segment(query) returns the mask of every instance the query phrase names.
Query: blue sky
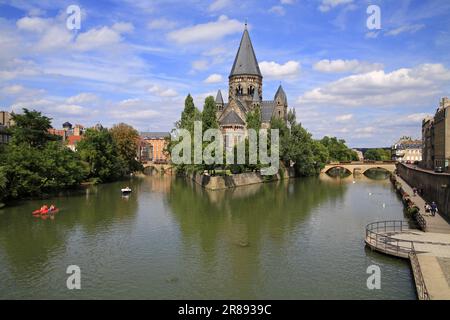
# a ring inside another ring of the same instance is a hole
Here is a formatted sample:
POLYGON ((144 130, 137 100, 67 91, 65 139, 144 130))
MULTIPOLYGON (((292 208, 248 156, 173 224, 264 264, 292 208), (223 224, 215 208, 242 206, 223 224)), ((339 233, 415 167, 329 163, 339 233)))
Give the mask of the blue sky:
POLYGON ((53 118, 55 128, 68 121, 89 126, 99 122, 107 126, 124 121, 143 131, 169 131, 181 113, 185 96, 190 92, 201 110, 205 96, 215 95, 219 88, 226 94, 228 77, 247 18, 252 40, 264 78, 263 96, 265 100, 272 100, 277 87, 282 82, 289 100, 289 106, 296 109, 298 120, 317 138, 327 135, 342 137, 353 147, 389 146, 403 134, 420 138, 421 119, 435 110, 441 97, 450 95, 450 1, 446 0, 239 0, 162 0, 58 1, 0 0, 0 109, 18 111, 23 107, 34 108, 53 118), (81 29, 77 31, 68 30, 66 8, 74 4, 82 8, 81 29), (369 5, 378 5, 381 10, 381 30, 368 30, 366 22, 369 16, 366 11, 369 5))

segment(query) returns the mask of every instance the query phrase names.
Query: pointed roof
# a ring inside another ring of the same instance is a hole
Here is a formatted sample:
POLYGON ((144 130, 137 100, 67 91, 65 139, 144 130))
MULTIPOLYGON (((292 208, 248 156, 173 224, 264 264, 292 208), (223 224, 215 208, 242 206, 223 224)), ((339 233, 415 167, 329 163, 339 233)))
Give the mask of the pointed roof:
POLYGON ((230 125, 234 124, 241 125, 245 125, 245 123, 234 110, 230 111, 220 122, 221 125, 230 125))
POLYGON ((276 100, 279 96, 281 100, 281 101, 286 102, 287 100, 286 94, 285 93, 281 85, 281 83, 275 95, 274 100, 276 100))
POLYGON ((245 28, 238 51, 231 71, 230 76, 241 75, 256 75, 262 77, 254 50, 252 44, 247 28, 245 28))
POLYGON ((221 90, 218 90, 218 91, 215 102, 217 104, 222 104, 223 106, 224 102, 222 95, 221 90))

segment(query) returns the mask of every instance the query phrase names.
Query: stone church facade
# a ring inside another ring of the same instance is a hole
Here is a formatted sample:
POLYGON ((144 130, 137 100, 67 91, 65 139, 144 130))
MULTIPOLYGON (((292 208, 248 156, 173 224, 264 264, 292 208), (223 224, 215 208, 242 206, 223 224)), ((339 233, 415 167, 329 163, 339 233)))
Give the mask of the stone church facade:
POLYGON ((263 100, 263 79, 247 28, 246 26, 240 44, 229 78, 229 101, 225 104, 221 91, 219 90, 216 98, 217 118, 225 140, 225 146, 229 148, 244 140, 247 135, 246 120, 246 115, 258 108, 260 109, 262 128, 269 128, 271 118, 276 117, 287 120, 288 105, 286 95, 281 85, 279 87, 275 95, 273 100, 263 100))

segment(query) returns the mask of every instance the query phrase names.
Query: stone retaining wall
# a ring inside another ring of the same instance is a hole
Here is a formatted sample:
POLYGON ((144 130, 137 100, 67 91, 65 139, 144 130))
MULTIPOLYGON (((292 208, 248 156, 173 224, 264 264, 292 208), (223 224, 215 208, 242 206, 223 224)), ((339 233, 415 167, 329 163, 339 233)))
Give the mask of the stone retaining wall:
POLYGON ((203 174, 194 173, 188 175, 191 179, 204 188, 208 190, 220 190, 242 186, 262 183, 280 180, 283 179, 287 179, 295 177, 295 173, 293 169, 289 167, 289 169, 284 170, 282 175, 278 174, 273 176, 263 176, 259 173, 254 172, 248 173, 237 174, 226 176, 210 176, 203 174))
POLYGON ((436 202, 441 214, 445 216, 448 220, 450 217, 450 175, 441 174, 437 174, 433 172, 425 171, 408 167, 403 164, 397 164, 397 173, 412 187, 415 187, 423 191, 422 197, 430 204, 434 200, 436 202))

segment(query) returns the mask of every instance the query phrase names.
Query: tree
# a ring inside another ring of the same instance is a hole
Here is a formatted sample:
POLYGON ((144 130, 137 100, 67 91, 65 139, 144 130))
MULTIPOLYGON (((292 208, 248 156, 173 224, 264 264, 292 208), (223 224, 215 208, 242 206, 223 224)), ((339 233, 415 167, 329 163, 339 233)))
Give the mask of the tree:
POLYGON ((364 154, 364 159, 368 160, 379 161, 387 161, 391 159, 391 155, 390 151, 383 149, 379 148, 377 149, 368 149, 364 154))
POLYGON ((59 141, 53 141, 54 137, 48 134, 48 130, 51 126, 50 119, 44 116, 40 112, 24 109, 24 115, 13 115, 15 123, 12 129, 12 140, 5 146, 0 154, 0 188, 2 192, 2 198, 9 199, 40 196, 44 193, 78 186, 84 179, 87 172, 77 154, 68 149, 59 141))
POLYGON ((357 161, 358 159, 356 152, 348 148, 345 143, 345 140, 339 139, 339 140, 335 137, 331 137, 325 136, 320 142, 327 148, 329 155, 329 160, 332 161, 344 162, 349 161, 357 161))
POLYGON ((257 108, 252 111, 248 113, 247 112, 246 119, 247 125, 247 129, 252 129, 256 131, 258 133, 261 128, 261 113, 259 108, 257 108))
POLYGON ((24 143, 18 144, 9 144, 6 149, 6 153, 1 171, 6 181, 5 187, 6 193, 5 198, 17 198, 41 196, 44 193, 77 186, 83 181, 87 174, 87 170, 80 160, 77 154, 66 148, 59 142, 50 142, 41 149, 33 148, 24 143))
POLYGON ((48 133, 48 131, 51 127, 51 119, 43 115, 39 112, 35 110, 30 111, 26 108, 23 108, 23 114, 12 113, 12 119, 14 123, 10 130, 12 135, 12 143, 16 144, 16 145, 24 143, 30 146, 30 147, 41 148, 49 141, 56 140, 56 137, 48 133))
POLYGON ((114 125, 110 130, 112 137, 117 148, 117 152, 123 163, 125 163, 125 167, 124 170, 128 173, 137 171, 142 170, 142 165, 136 160, 139 143, 139 133, 132 127, 123 123, 119 123, 121 124, 114 125))
POLYGON ((215 129, 219 128, 219 126, 216 115, 216 107, 214 97, 210 96, 205 99, 205 101, 204 106, 202 114, 202 124, 203 132, 204 132, 209 129, 215 129))
POLYGON ((194 125, 194 121, 202 119, 201 118, 201 114, 199 110, 195 107, 194 102, 192 97, 189 93, 185 100, 185 106, 183 112, 182 112, 180 121, 177 124, 177 128, 180 129, 186 129, 193 134, 194 125))
POLYGON ((77 146, 77 151, 83 161, 86 161, 89 167, 89 178, 98 179, 102 182, 107 182, 116 180, 124 176, 127 171, 127 165, 119 156, 116 145, 111 133, 105 129, 95 130, 97 129, 88 129, 85 134, 85 138, 80 141, 77 146))

